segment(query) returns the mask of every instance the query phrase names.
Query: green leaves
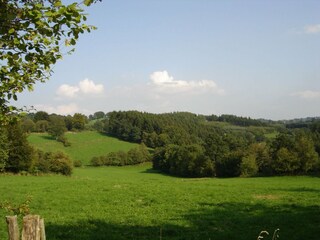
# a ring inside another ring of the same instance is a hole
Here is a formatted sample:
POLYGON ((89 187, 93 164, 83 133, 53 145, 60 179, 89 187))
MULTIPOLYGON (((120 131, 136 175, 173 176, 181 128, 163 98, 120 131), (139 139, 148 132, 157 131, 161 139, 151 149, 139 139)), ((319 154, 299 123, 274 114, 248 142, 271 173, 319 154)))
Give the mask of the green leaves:
POLYGON ((13 28, 9 29, 8 33, 11 34, 12 34, 16 31, 14 30, 16 29, 13 28))
MULTIPOLYGON (((38 1, 23 1, 19 3, 15 0, 1 1, 0 16, 0 44, 1 48, 0 57, 1 64, 0 73, 1 84, 0 85, 0 119, 3 119, 15 109, 11 107, 8 101, 12 99, 17 100, 16 92, 20 92, 25 89, 32 90, 32 86, 37 82, 44 82, 49 79, 52 71, 51 67, 55 64, 57 60, 61 59, 64 54, 70 53, 73 51, 59 49, 65 43, 66 47, 76 45, 79 34, 95 29, 94 27, 85 25, 86 17, 82 9, 78 3, 73 3, 68 5, 64 5, 61 0, 49 1, 50 0, 38 1)), ((84 5, 88 6, 92 4, 92 0, 85 0, 84 5)))
POLYGON ((89 6, 93 3, 93 0, 85 0, 84 3, 84 5, 89 6))

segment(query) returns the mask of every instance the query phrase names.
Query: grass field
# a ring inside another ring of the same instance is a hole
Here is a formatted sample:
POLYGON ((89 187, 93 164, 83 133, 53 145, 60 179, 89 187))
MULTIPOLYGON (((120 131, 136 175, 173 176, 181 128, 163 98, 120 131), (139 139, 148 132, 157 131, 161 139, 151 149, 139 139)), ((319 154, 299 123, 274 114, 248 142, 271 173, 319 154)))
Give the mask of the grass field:
MULTIPOLYGON (((261 230, 271 231, 280 227, 280 239, 301 240, 318 240, 320 235, 320 178, 306 177, 235 178, 227 179, 191 179, 171 177, 151 171, 151 164, 137 166, 125 167, 77 168, 71 177, 53 175, 47 176, 22 176, 0 175, 0 202, 6 200, 19 203, 23 201, 28 194, 34 197, 30 205, 32 213, 39 214, 45 218, 47 239, 72 239, 76 240, 95 239, 125 240, 140 239, 151 240, 160 238, 160 228, 162 233, 160 239, 167 240, 197 239, 202 240, 241 240, 256 239, 261 230)), ((5 222, 4 217, 6 213, 0 209, 0 239, 7 239, 5 222)))
POLYGON ((67 154, 74 160, 80 160, 84 164, 88 164, 93 156, 98 156, 105 155, 112 151, 118 151, 120 150, 127 151, 137 146, 137 145, 116 139, 99 133, 94 131, 86 131, 77 133, 71 132, 66 133, 66 137, 71 143, 71 147, 64 147, 62 143, 58 142, 51 137, 46 133, 34 133, 29 135, 28 139, 31 144, 37 148, 46 151, 53 151, 51 152, 61 151, 67 154))

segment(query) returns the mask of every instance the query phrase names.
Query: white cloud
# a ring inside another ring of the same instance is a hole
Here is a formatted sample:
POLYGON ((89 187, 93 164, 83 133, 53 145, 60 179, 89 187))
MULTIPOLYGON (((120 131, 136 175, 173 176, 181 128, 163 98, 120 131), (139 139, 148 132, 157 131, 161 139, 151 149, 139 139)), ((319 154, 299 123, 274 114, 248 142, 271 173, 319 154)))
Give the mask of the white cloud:
POLYGON ((77 93, 78 93, 80 89, 79 88, 75 86, 71 86, 66 84, 62 84, 64 85, 61 85, 58 89, 56 93, 58 93, 56 94, 62 97, 67 97, 71 98, 75 97, 77 93))
POLYGON ((313 99, 320 98, 320 91, 319 91, 305 90, 307 91, 303 91, 295 93, 292 95, 296 96, 306 99, 313 99))
POLYGON ((84 79, 86 80, 80 81, 79 86, 82 93, 87 94, 99 94, 103 92, 104 90, 104 86, 101 84, 96 84, 92 81, 88 79, 84 79))
POLYGON ((320 33, 320 24, 316 24, 312 25, 309 25, 304 27, 304 32, 308 34, 315 34, 320 33))
POLYGON ((85 80, 80 81, 78 85, 74 86, 73 86, 66 84, 61 85, 57 90, 56 93, 59 97, 65 97, 72 98, 76 97, 81 94, 87 94, 85 95, 94 94, 99 94, 103 93, 104 89, 104 86, 101 84, 96 84, 91 80, 87 79, 83 79, 85 80))
POLYGON ((79 109, 78 105, 74 103, 69 103, 71 104, 60 105, 56 106, 39 104, 34 106, 37 111, 45 111, 49 113, 54 113, 64 115, 73 114, 77 112, 79 112, 80 109, 79 109))
POLYGON ((171 77, 167 71, 155 71, 157 72, 153 72, 150 76, 151 83, 159 89, 157 90, 168 92, 166 93, 187 92, 191 92, 208 91, 212 90, 219 94, 224 94, 224 90, 219 88, 215 82, 211 80, 186 81, 184 80, 175 80, 172 76, 171 77))

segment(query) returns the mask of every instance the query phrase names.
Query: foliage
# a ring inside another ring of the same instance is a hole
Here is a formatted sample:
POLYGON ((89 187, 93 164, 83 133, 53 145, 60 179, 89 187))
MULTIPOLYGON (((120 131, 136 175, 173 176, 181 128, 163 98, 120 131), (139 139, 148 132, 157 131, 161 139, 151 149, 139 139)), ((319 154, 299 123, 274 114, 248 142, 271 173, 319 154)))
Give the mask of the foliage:
MULTIPOLYGON (((0 60, 1 64, 0 69, 0 77, 1 81, 0 88, 0 117, 1 123, 8 119, 8 114, 15 110, 14 106, 10 106, 9 99, 17 100, 17 94, 27 89, 32 90, 35 83, 40 82, 44 82, 49 79, 52 71, 52 66, 63 56, 64 52, 62 45, 68 46, 75 45, 79 35, 85 32, 89 32, 96 27, 85 25, 86 17, 80 4, 74 3, 67 5, 62 4, 62 0, 48 1, 37 0, 33 1, 24 0, 20 1, 12 0, 0 0, 0 60)), ((87 0, 83 3, 88 6, 94 1, 92 0, 87 0)))
POLYGON ((49 118, 49 122, 48 133, 53 137, 56 139, 57 139, 62 136, 63 136, 67 129, 66 128, 65 124, 64 119, 62 116, 56 115, 51 115, 49 118))
POLYGON ((73 167, 73 164, 70 158, 65 154, 61 152, 58 152, 53 154, 51 159, 49 159, 50 165, 49 169, 51 170, 49 171, 56 173, 60 173, 64 175, 71 175, 73 167))
POLYGON ((34 132, 36 128, 36 125, 30 118, 26 117, 24 118, 23 118, 21 123, 23 131, 27 133, 34 132))
POLYGON ((73 116, 72 121, 72 125, 75 130, 84 130, 85 126, 85 125, 87 122, 88 121, 86 116, 80 113, 75 113, 73 116))
POLYGON ((275 171, 282 174, 286 173, 293 174, 301 173, 305 174, 311 171, 316 171, 319 167, 319 157, 317 153, 311 136, 307 132, 299 130, 299 131, 284 132, 279 134, 272 143, 270 151, 271 151, 272 161, 272 166, 275 171))
POLYGON ((7 201, 1 202, 0 203, 0 209, 4 209, 9 215, 17 215, 18 217, 22 217, 28 215, 30 212, 30 204, 32 200, 32 198, 31 196, 27 196, 24 202, 23 202, 19 204, 15 204, 6 200, 7 201))
POLYGON ((48 131, 49 127, 49 122, 46 120, 40 120, 36 122, 35 127, 36 132, 44 132, 48 131))
POLYGON ((47 112, 43 111, 37 111, 34 115, 33 120, 36 124, 39 121, 49 121, 49 114, 47 112))
POLYGON ((56 153, 50 152, 44 152, 40 150, 37 150, 37 168, 40 172, 47 173, 57 173, 68 176, 72 174, 73 164, 73 163, 69 157, 65 154, 61 152, 54 152, 56 153))
POLYGON ((173 145, 168 145, 162 148, 157 148, 153 156, 153 167, 164 172, 180 176, 189 177, 211 177, 215 175, 214 167, 214 163, 206 156, 203 148, 199 145, 194 144, 190 145, 184 145, 180 146, 171 144, 173 145))
POLYGON ((9 145, 7 133, 7 129, 3 128, 5 127, 0 126, 0 172, 3 172, 5 169, 9 155, 9 145))
POLYGON ((82 162, 79 160, 74 160, 73 163, 74 167, 82 167, 82 162))
POLYGON ((241 168, 241 163, 243 156, 243 152, 239 151, 234 151, 230 152, 223 158, 217 161, 216 162, 216 172, 218 177, 237 177, 241 175, 241 171, 240 166, 241 168))
POLYGON ((256 156, 252 154, 243 157, 240 165, 241 175, 241 176, 245 177, 254 176, 258 173, 258 166, 256 160, 256 156))
POLYGON ((20 171, 27 171, 27 172, 31 171, 34 165, 34 150, 28 142, 27 137, 22 128, 20 122, 13 122, 7 125, 7 130, 8 152, 8 158, 5 164, 5 170, 16 173, 20 171))

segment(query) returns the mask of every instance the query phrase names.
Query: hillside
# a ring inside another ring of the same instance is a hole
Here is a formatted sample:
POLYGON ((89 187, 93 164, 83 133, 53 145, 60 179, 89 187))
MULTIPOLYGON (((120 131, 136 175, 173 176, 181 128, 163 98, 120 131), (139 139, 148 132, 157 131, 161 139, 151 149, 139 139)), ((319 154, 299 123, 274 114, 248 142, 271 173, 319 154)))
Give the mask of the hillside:
POLYGON ((82 132, 67 132, 66 135, 67 139, 70 141, 71 145, 70 147, 64 147, 63 144, 56 141, 46 133, 33 133, 29 135, 28 140, 33 146, 41 150, 54 152, 61 151, 65 153, 70 156, 72 160, 80 160, 84 165, 89 164, 92 157, 97 156, 104 155, 110 152, 122 150, 127 151, 137 146, 137 144, 125 142, 113 137, 108 136, 94 131, 86 131, 82 132))

